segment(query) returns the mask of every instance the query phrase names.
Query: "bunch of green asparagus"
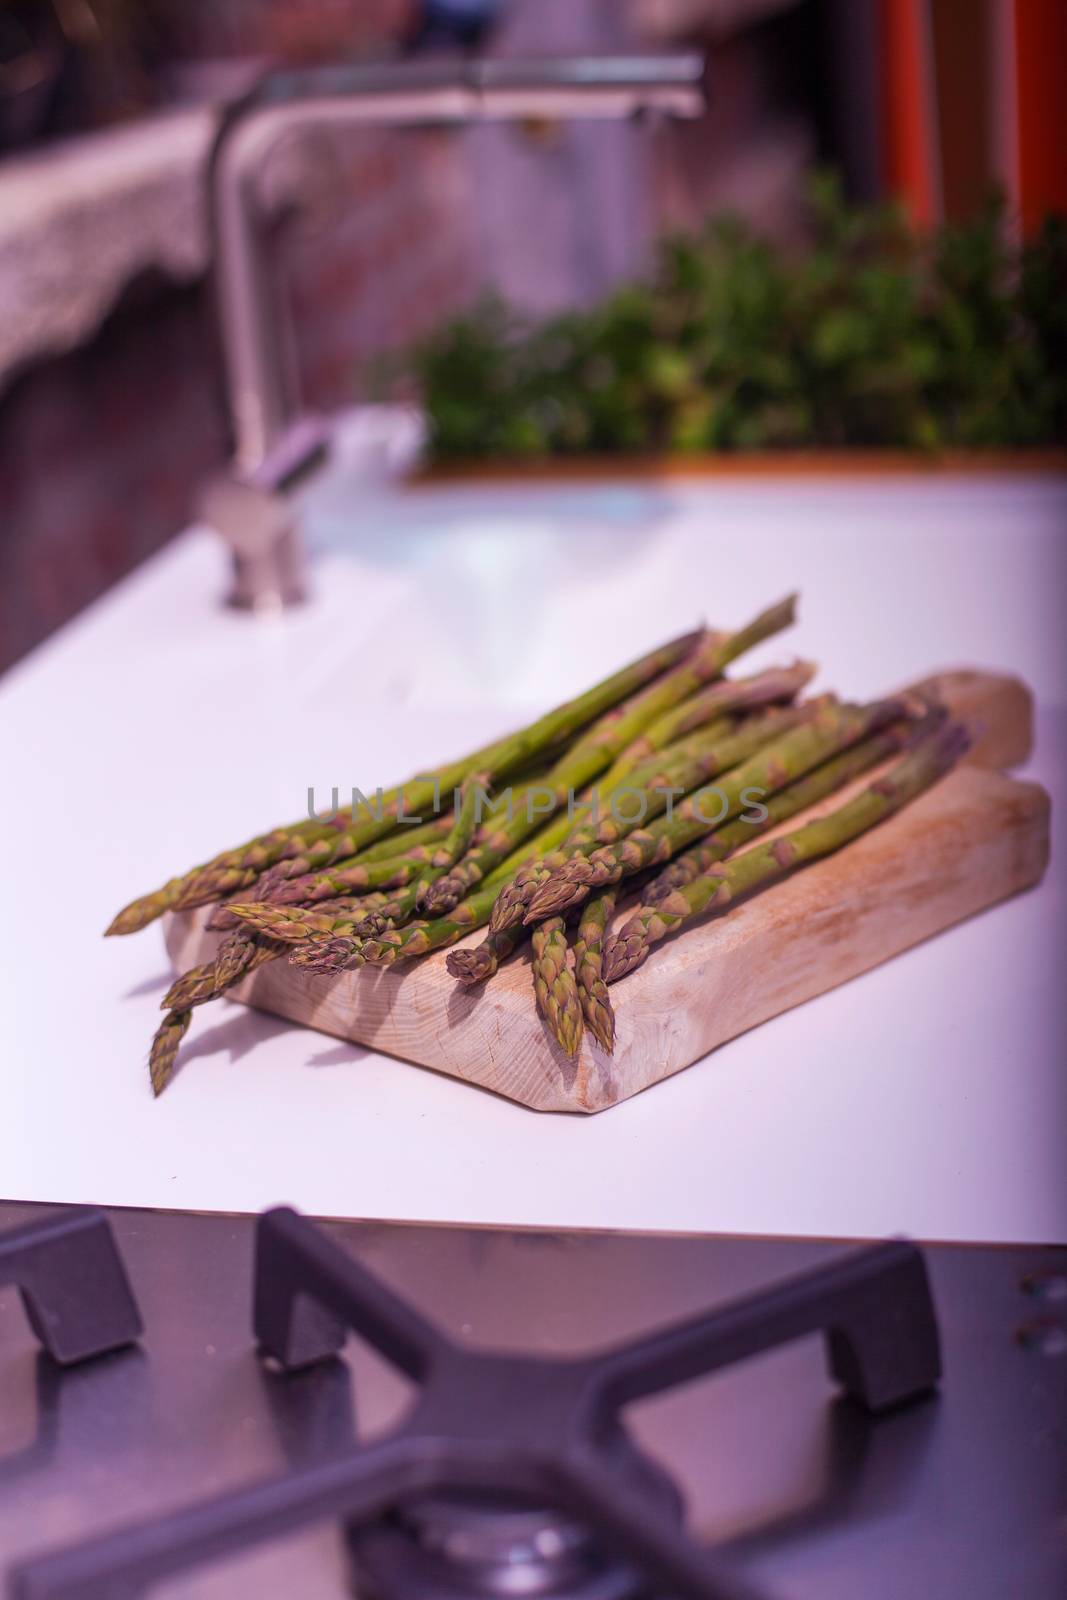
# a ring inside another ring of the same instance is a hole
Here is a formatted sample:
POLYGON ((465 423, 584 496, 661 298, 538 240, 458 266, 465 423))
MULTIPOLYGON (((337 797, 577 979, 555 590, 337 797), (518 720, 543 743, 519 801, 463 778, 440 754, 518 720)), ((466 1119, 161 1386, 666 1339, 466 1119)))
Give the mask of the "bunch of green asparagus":
POLYGON ((967 749, 968 731, 937 706, 908 695, 855 705, 830 694, 804 698, 816 667, 805 661, 728 679, 726 666, 794 621, 793 595, 733 633, 703 629, 670 641, 511 735, 374 798, 271 830, 177 877, 118 912, 107 933, 130 934, 166 913, 214 905, 208 925, 224 934, 213 959, 177 977, 162 1001, 165 1016, 149 1049, 150 1081, 157 1096, 168 1083, 194 1008, 221 995, 261 964, 281 957, 317 975, 417 959, 484 929, 482 941, 449 951, 446 968, 464 986, 484 983, 530 937, 533 992, 546 1030, 568 1057, 578 1053, 585 1029, 607 1053, 614 1049, 615 1023, 610 986, 643 963, 655 943, 859 836, 937 781, 967 749), (786 830, 781 825, 835 796, 839 803, 786 830), (857 791, 856 780, 873 771, 875 779, 857 791))

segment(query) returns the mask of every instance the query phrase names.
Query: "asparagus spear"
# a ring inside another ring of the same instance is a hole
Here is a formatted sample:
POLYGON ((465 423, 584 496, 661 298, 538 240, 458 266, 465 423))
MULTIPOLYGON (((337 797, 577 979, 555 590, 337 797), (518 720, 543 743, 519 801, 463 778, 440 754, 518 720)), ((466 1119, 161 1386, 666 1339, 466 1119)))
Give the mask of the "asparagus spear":
POLYGON ((172 908, 176 910, 192 909, 253 885, 280 861, 292 857, 331 858, 344 825, 339 814, 330 818, 310 818, 282 829, 276 829, 236 851, 230 852, 186 874, 172 908))
POLYGON ((707 873, 676 889, 654 905, 642 905, 604 950, 603 974, 610 983, 634 970, 647 958, 651 945, 704 911, 725 909, 739 895, 774 882, 798 866, 830 854, 889 817, 943 776, 968 749, 971 739, 965 725, 933 719, 921 738, 883 775, 854 797, 821 817, 802 824, 708 869, 707 873))
POLYGON ((809 682, 817 670, 816 663, 798 660, 790 667, 772 668, 747 678, 719 681, 661 715, 618 756, 602 781, 605 787, 615 784, 654 754, 696 729, 717 722, 728 714, 779 701, 791 701, 809 682))
POLYGON ((428 871, 408 885, 396 891, 383 896, 381 905, 360 917, 351 928, 352 936, 373 937, 384 931, 405 925, 414 918, 419 910, 427 885, 437 874, 428 871))
MULTIPOLYGON (((431 929, 428 941, 414 937, 410 949, 399 943, 393 955, 392 944, 380 956, 385 965, 403 956, 421 954, 445 946, 487 921, 487 912, 483 902, 468 922, 469 900, 455 910, 455 918, 446 924, 429 923, 422 919, 412 922, 417 905, 418 884, 385 901, 377 911, 359 921, 347 932, 339 928, 335 937, 324 939, 307 939, 291 951, 290 962, 314 971, 333 972, 364 964, 363 947, 369 941, 375 941, 370 955, 378 961, 378 943, 386 944, 383 936, 409 925, 415 930, 431 929)), ((496 947, 495 960, 502 960, 514 950, 517 939, 501 935, 496 947)), ((449 958, 449 971, 453 961, 460 963, 460 970, 467 970, 463 957, 480 955, 481 947, 474 951, 455 951, 449 958)), ((495 874, 486 882, 490 894, 495 894, 501 875, 495 874)), ((465 981, 479 981, 476 976, 465 981)), ((488 970, 478 976, 488 976, 488 970)))
POLYGON ((232 932, 221 944, 215 958, 215 973, 218 993, 230 987, 254 965, 260 964, 277 954, 264 941, 258 940, 246 929, 232 932))
POLYGON ((471 850, 461 863, 428 888, 424 896, 422 908, 428 916, 444 915, 462 900, 486 875, 493 868, 509 855, 535 828, 537 819, 529 815, 524 807, 514 809, 511 819, 496 828, 471 850))
MULTIPOLYGON (((426 804, 435 791, 456 785, 475 766, 483 766, 498 776, 516 770, 543 750, 574 734, 582 725, 682 660, 701 636, 690 634, 669 642, 523 729, 433 774, 421 777, 383 796, 383 816, 356 821, 347 807, 347 817, 352 825, 344 832, 345 810, 330 820, 310 819, 262 835, 235 850, 227 852, 126 908, 113 922, 111 932, 131 931, 173 906, 187 908, 247 886, 266 867, 289 858, 308 861, 308 868, 348 856, 394 829, 402 799, 411 810, 426 804)), ((705 642, 723 663, 793 618, 791 601, 763 615, 737 634, 713 636, 705 642)), ((706 680, 707 667, 697 674, 696 682, 706 680)), ((674 703, 675 686, 664 703, 674 703)))
POLYGON ((281 954, 283 949, 242 929, 227 937, 219 947, 214 960, 191 969, 177 978, 160 1002, 164 1009, 184 1009, 205 1003, 216 998, 248 972, 281 954))
POLYGON ((385 794, 380 815, 354 819, 344 829, 344 811, 328 821, 312 819, 258 837, 235 851, 226 852, 123 909, 113 921, 108 933, 133 932, 169 909, 188 909, 252 887, 263 871, 275 865, 282 877, 296 876, 354 856, 395 830, 400 811, 416 812, 444 788, 454 787, 473 769, 484 769, 497 778, 514 772, 597 716, 602 718, 584 742, 583 760, 593 777, 650 718, 687 695, 739 653, 793 620, 793 598, 762 614, 736 635, 685 635, 653 651, 530 725, 460 761, 385 794), (630 705, 628 718, 612 717, 608 727, 602 714, 629 695, 642 703, 630 705), (689 655, 694 658, 680 677, 668 670, 689 655), (641 698, 635 692, 650 682, 655 693, 641 698), (662 688, 652 681, 666 672, 662 688))
POLYGON ((525 912, 537 891, 571 857, 560 845, 522 867, 508 883, 501 888, 493 907, 489 923, 489 935, 506 932, 522 922, 525 912))
MULTIPOLYGON (((115 915, 105 932, 105 936, 130 934, 149 924, 168 910, 177 909, 179 902, 199 875, 206 872, 224 858, 220 857, 173 878, 160 888, 131 902, 115 915)), ((333 829, 335 823, 318 819, 308 819, 257 837, 231 854, 239 858, 247 855, 249 860, 263 858, 271 845, 294 836, 306 840, 333 829)))
POLYGON ((616 894, 610 890, 592 897, 584 905, 576 939, 573 946, 577 995, 586 1022, 594 1036, 605 1051, 612 1053, 614 1048, 615 1020, 612 1004, 602 974, 602 954, 607 928, 615 906, 616 894))
MULTIPOLYGON (((410 813, 431 802, 435 792, 455 788, 472 770, 488 770, 498 777, 518 771, 538 754, 573 736, 580 728, 687 656, 700 634, 690 632, 652 650, 573 699, 560 705, 528 726, 428 775, 421 775, 383 795, 383 818, 370 817, 353 828, 358 842, 344 852, 347 856, 385 836, 395 827, 399 803, 410 813)), ((124 907, 109 924, 108 935, 135 932, 168 910, 202 904, 249 885, 248 871, 254 876, 280 857, 296 835, 304 843, 313 838, 317 827, 321 839, 351 817, 351 807, 329 820, 309 819, 270 832, 216 857, 124 907), (232 881, 226 878, 227 870, 238 874, 232 881)))
POLYGON ((739 763, 777 736, 811 717, 831 696, 807 704, 748 718, 739 727, 730 722, 724 737, 719 735, 720 723, 713 723, 698 735, 668 749, 630 774, 627 782, 608 792, 600 785, 591 799, 591 820, 568 833, 560 846, 526 864, 500 892, 490 920, 490 931, 495 934, 518 924, 539 888, 568 860, 620 839, 641 823, 664 812, 672 795, 686 793, 739 763), (635 790, 643 794, 643 816, 627 821, 619 816, 619 804, 625 794, 628 803, 635 790), (605 805, 609 815, 600 815, 605 805))
MULTIPOLYGON (((216 869, 193 880, 182 893, 175 907, 179 910, 191 909, 224 896, 233 897, 247 890, 246 904, 254 900, 281 900, 288 894, 288 903, 299 903, 311 878, 317 874, 323 898, 344 892, 342 887, 331 887, 332 880, 326 869, 332 862, 349 870, 357 881, 346 885, 347 889, 373 887, 379 880, 384 881, 397 866, 397 857, 408 850, 407 842, 390 830, 390 854, 367 863, 365 853, 359 847, 359 835, 355 827, 300 849, 299 853, 282 858, 263 871, 231 867, 216 869), (296 884, 290 893, 289 883, 296 884)), ((426 846, 412 848, 426 850, 426 846)))
POLYGON ((213 959, 190 969, 176 978, 164 995, 161 1004, 163 1009, 185 1010, 208 999, 214 998, 216 991, 215 964, 213 959))
MULTIPOLYGON (((358 861, 349 866, 343 862, 322 872, 308 872, 287 882, 278 882, 277 877, 267 888, 265 902, 271 906, 308 906, 321 899, 333 899, 336 894, 362 894, 372 890, 397 890, 421 875, 427 868, 434 850, 431 845, 416 845, 415 849, 389 856, 383 861, 358 861)), ((255 904, 249 900, 241 904, 255 904)))
POLYGON ((451 945, 487 922, 496 892, 496 885, 486 885, 453 908, 447 917, 430 920, 413 921, 403 928, 386 932, 378 937, 359 941, 359 949, 352 952, 362 961, 377 965, 392 965, 398 960, 414 958, 451 945))
MULTIPOLYGON (((652 904, 697 877, 747 843, 838 790, 874 766, 906 747, 920 723, 901 719, 821 765, 762 802, 763 818, 740 816, 673 858, 642 891, 643 903, 652 904)), ((942 720, 947 713, 938 712, 942 720)))
POLYGON ((191 1010, 171 1010, 160 1024, 152 1041, 149 1054, 149 1066, 150 1082, 154 1096, 159 1097, 171 1077, 178 1049, 191 1021, 191 1010))
POLYGON ((283 899, 288 892, 290 903, 298 903, 303 884, 314 875, 321 875, 324 883, 328 882, 329 869, 339 870, 374 866, 433 844, 454 827, 454 815, 450 812, 431 823, 393 825, 382 838, 368 845, 361 843, 363 823, 357 819, 350 822, 344 830, 294 853, 287 853, 266 871, 250 882, 252 891, 245 899, 283 899), (296 882, 296 888, 289 893, 284 886, 296 882), (444 831, 434 824, 444 821, 444 831))
POLYGON ((629 796, 635 789, 644 789, 646 808, 642 823, 666 810, 669 793, 686 792, 724 772, 797 723, 813 715, 821 701, 808 705, 751 717, 719 739, 716 724, 632 771, 626 783, 608 792, 602 784, 590 797, 590 808, 595 818, 575 829, 564 819, 552 829, 547 841, 553 847, 527 864, 502 888, 490 919, 490 931, 495 933, 517 925, 544 884, 573 856, 591 853, 597 846, 615 842, 627 829, 614 821, 624 792, 629 796), (601 817, 606 806, 609 816, 601 817))
POLYGON ((311 972, 321 974, 333 974, 346 969, 363 965, 361 953, 362 939, 350 934, 316 940, 309 940, 294 947, 289 954, 290 964, 311 972))
MULTIPOLYGON (((396 854, 401 850, 434 843, 446 838, 456 823, 454 812, 448 811, 435 816, 427 822, 417 826, 407 827, 364 849, 357 858, 361 862, 379 861, 396 854)), ((233 891, 232 900, 248 903, 268 898, 273 884, 279 881, 275 876, 273 868, 269 868, 254 879, 247 887, 233 891)), ((239 920, 231 914, 231 899, 217 906, 206 925, 211 931, 230 931, 239 925, 239 920)))
POLYGON ((487 922, 499 887, 526 861, 536 855, 542 844, 542 834, 520 846, 488 876, 478 892, 469 896, 452 910, 450 917, 433 920, 418 919, 401 928, 384 930, 380 935, 365 937, 350 935, 312 945, 310 941, 297 947, 290 956, 290 962, 317 971, 338 971, 346 967, 366 964, 391 965, 395 960, 416 957, 450 945, 487 922))
POLYGON ((267 899, 275 905, 308 903, 338 895, 381 888, 399 888, 424 875, 428 868, 437 877, 447 872, 466 851, 480 822, 482 806, 488 802, 487 774, 475 773, 464 780, 453 826, 445 839, 438 843, 425 843, 384 858, 368 861, 364 858, 350 864, 343 863, 326 871, 299 876, 268 890, 267 899))
POLYGON ((172 983, 162 1003, 168 1013, 156 1034, 150 1052, 150 1072, 154 1093, 158 1096, 169 1080, 178 1047, 189 1025, 192 1008, 217 998, 241 978, 282 953, 284 947, 241 927, 221 943, 214 960, 189 970, 172 983))
MULTIPOLYGON (((471 986, 492 976, 502 961, 506 960, 528 935, 519 926, 496 930, 491 927, 482 943, 472 949, 452 951, 446 961, 447 970, 464 985, 471 986)), ((485 880, 485 889, 495 896, 490 911, 499 903, 499 895, 507 891, 507 887, 539 860, 553 860, 552 854, 543 857, 540 852, 556 837, 557 831, 555 824, 549 824, 534 840, 511 856, 485 880)), ((482 926, 490 917, 482 915, 474 926, 482 926)))
MULTIPOLYGON (((546 829, 526 842, 488 875, 479 895, 468 897, 455 911, 451 920, 428 921, 424 919, 382 929, 370 925, 353 928, 350 933, 327 939, 310 939, 297 946, 290 955, 291 963, 316 971, 339 971, 347 965, 364 965, 364 947, 370 943, 370 959, 379 964, 391 964, 393 960, 447 946, 487 921, 497 890, 522 864, 535 856, 543 846, 546 829)), ((379 915, 399 909, 407 916, 408 908, 387 902, 379 908, 379 915)))
POLYGON ((167 1014, 156 1033, 150 1049, 149 1067, 153 1093, 158 1097, 169 1081, 179 1045, 190 1023, 193 1007, 215 999, 243 976, 280 953, 266 942, 242 930, 231 936, 220 945, 215 961, 190 970, 174 983, 162 1002, 167 1014))
MULTIPOLYGON (((323 867, 350 856, 392 831, 401 815, 415 815, 440 793, 457 787, 473 771, 486 771, 494 781, 515 772, 614 704, 656 678, 689 652, 697 635, 687 634, 645 655, 576 698, 558 706, 524 728, 430 774, 421 775, 384 793, 380 805, 359 818, 351 817, 350 826, 333 841, 324 841, 320 850, 295 857, 300 862, 308 858, 312 867, 323 867)), ((236 876, 242 869, 229 865, 199 875, 193 888, 186 891, 179 903, 184 907, 200 904, 243 886, 249 880, 236 876)))
MULTIPOLYGON (((214 959, 189 970, 175 979, 161 1002, 163 1009, 184 1010, 216 998, 247 972, 282 954, 285 945, 268 941, 266 928, 250 928, 238 922, 238 931, 221 943, 214 959)), ((324 923, 363 902, 323 902, 318 914, 324 923)), ((281 938, 294 936, 288 930, 281 938)), ((291 909, 286 915, 291 919, 294 913, 291 909)), ((385 899, 383 895, 366 899, 385 899)))
POLYGON ((360 859, 367 862, 380 861, 405 850, 425 845, 433 845, 447 838, 455 826, 456 818, 454 809, 446 809, 434 814, 430 819, 417 825, 405 825, 384 838, 365 847, 360 853, 360 859))
POLYGON ((819 703, 768 712, 749 718, 720 738, 713 732, 717 725, 667 750, 631 774, 630 781, 606 792, 599 786, 590 817, 569 833, 560 850, 568 857, 587 854, 600 845, 615 843, 636 826, 669 810, 668 799, 687 793, 728 771, 784 733, 816 715, 819 703), (642 816, 629 821, 622 809, 623 797, 629 803, 635 792, 642 797, 642 816))
MULTIPOLYGON (((456 826, 455 812, 449 812, 441 819, 417 826, 405 825, 392 832, 385 838, 352 854, 345 854, 354 841, 348 836, 338 845, 342 856, 331 864, 336 871, 383 861, 421 845, 440 840, 456 826)), ((257 879, 246 893, 238 892, 234 897, 246 903, 256 900, 276 900, 287 893, 280 887, 298 875, 302 878, 325 867, 322 859, 313 859, 313 851, 303 856, 280 862, 257 879)), ((510 790, 514 802, 527 791, 538 778, 526 778, 510 790)), ((506 802, 502 799, 489 799, 485 826, 506 802)), ((290 892, 288 900, 294 899, 290 892)))
MULTIPOLYGON (((661 679, 608 712, 558 761, 545 780, 550 812, 559 809, 570 796, 595 779, 630 742, 661 713, 689 697, 696 689, 719 675, 730 660, 795 620, 795 595, 766 610, 736 633, 706 633, 686 659, 661 679)), ((433 886, 426 899, 426 910, 442 915, 480 880, 489 866, 494 865, 532 831, 535 822, 528 816, 515 815, 493 840, 468 856, 462 866, 433 886)))
POLYGON ((537 1006, 553 1037, 568 1056, 575 1057, 580 1047, 583 1029, 583 1017, 574 974, 570 963, 566 931, 563 917, 545 919, 534 931, 532 973, 537 1006))
POLYGON ((632 832, 620 842, 600 848, 588 857, 572 857, 540 887, 526 910, 524 921, 530 923, 558 914, 581 901, 591 890, 602 888, 627 875, 667 859, 714 828, 738 815, 750 803, 749 796, 772 794, 839 751, 857 743, 887 723, 907 714, 910 704, 897 697, 862 706, 843 704, 822 705, 813 717, 766 746, 726 775, 710 797, 707 789, 694 792, 668 817, 661 817, 632 832), (716 802, 717 811, 709 812, 710 798, 716 802))
POLYGON ((762 613, 737 632, 708 632, 685 660, 659 680, 610 711, 575 744, 568 759, 568 784, 576 790, 606 771, 617 756, 660 715, 685 701, 705 684, 720 676, 727 664, 748 649, 794 622, 797 596, 792 595, 762 613))
MULTIPOLYGON (((250 929, 238 921, 237 931, 221 943, 213 960, 191 969, 177 978, 165 995, 162 1004, 164 1008, 182 1009, 214 999, 245 973, 282 954, 284 945, 268 940, 266 930, 250 929)), ((362 902, 354 899, 323 902, 317 912, 324 918, 352 911, 353 907, 380 899, 385 900, 385 896, 367 896, 362 902)))
POLYGON ((297 906, 279 907, 269 903, 236 904, 231 908, 235 917, 248 928, 281 943, 301 943, 312 937, 326 938, 353 932, 369 913, 378 912, 388 901, 389 897, 381 892, 368 895, 348 897, 347 903, 330 911, 297 906))
MULTIPOLYGON (((315 852, 277 863, 253 885, 253 892, 241 897, 244 904, 254 899, 298 904, 307 891, 321 882, 321 892, 330 893, 329 884, 342 882, 341 874, 373 863, 374 870, 367 876, 380 877, 385 876, 379 869, 381 863, 411 852, 413 848, 429 841, 416 837, 426 832, 424 826, 412 828, 410 838, 406 837, 406 826, 389 834, 385 840, 350 854, 357 840, 351 832, 338 840, 327 867, 325 858, 313 859, 315 852)), ((487 800, 486 821, 477 829, 476 839, 507 802, 502 798, 487 800)), ((513 804, 526 794, 537 780, 527 778, 510 790, 513 804)), ((479 786, 484 800, 488 784, 487 776, 483 774, 479 786)), ((360 869, 352 874, 357 881, 362 875, 360 869)), ((450 828, 457 825, 453 813, 450 828)), ((413 881, 401 871, 400 878, 413 881)))
POLYGON ((127 904, 114 916, 105 931, 105 937, 130 934, 148 925, 173 907, 186 881, 184 877, 179 876, 172 879, 158 889, 127 904))
POLYGON ((195 870, 196 874, 213 869, 244 869, 256 873, 263 870, 286 853, 293 853, 341 831, 345 825, 342 816, 340 812, 328 817, 310 816, 295 823, 272 829, 236 849, 221 854, 201 868, 195 870))

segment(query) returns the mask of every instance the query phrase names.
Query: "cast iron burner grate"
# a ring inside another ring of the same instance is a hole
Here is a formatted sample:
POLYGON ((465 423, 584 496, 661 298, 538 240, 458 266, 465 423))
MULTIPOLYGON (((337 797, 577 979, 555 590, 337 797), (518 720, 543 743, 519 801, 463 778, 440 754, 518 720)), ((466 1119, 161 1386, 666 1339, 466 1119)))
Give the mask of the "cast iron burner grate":
POLYGON ((101 1211, 68 1209, 0 1234, 0 1287, 16 1285, 33 1332, 54 1361, 65 1367, 120 1348, 140 1338, 144 1326, 108 1220, 101 1211))
POLYGON ((261 1216, 257 1232, 254 1326, 262 1351, 291 1371, 337 1353, 351 1329, 418 1385, 416 1403, 395 1431, 374 1443, 155 1520, 31 1561, 14 1575, 12 1594, 19 1600, 129 1600, 165 1577, 325 1518, 342 1519, 360 1580, 383 1600, 470 1600, 481 1595, 550 1597, 554 1600, 758 1600, 753 1585, 686 1536, 678 1490, 633 1444, 621 1419, 626 1405, 810 1333, 825 1333, 830 1373, 853 1400, 876 1413, 929 1391, 941 1375, 938 1332, 923 1257, 913 1245, 897 1240, 866 1249, 750 1297, 605 1351, 575 1358, 548 1358, 478 1351, 458 1346, 297 1213, 283 1208, 261 1216))

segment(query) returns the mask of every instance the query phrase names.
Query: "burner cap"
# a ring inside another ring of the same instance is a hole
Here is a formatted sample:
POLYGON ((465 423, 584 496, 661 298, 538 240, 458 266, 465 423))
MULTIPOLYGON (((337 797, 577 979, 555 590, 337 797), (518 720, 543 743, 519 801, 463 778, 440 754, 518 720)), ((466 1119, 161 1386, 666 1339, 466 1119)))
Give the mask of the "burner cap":
MULTIPOLYGON (((409 1502, 370 1528, 350 1530, 347 1537, 356 1595, 362 1600, 651 1600, 640 1578, 625 1561, 605 1554, 582 1520, 566 1512, 504 1498, 438 1495, 409 1502)), ((623 1435, 618 1445, 619 1472, 675 1522, 681 1521, 682 1501, 671 1479, 636 1452, 623 1435)))

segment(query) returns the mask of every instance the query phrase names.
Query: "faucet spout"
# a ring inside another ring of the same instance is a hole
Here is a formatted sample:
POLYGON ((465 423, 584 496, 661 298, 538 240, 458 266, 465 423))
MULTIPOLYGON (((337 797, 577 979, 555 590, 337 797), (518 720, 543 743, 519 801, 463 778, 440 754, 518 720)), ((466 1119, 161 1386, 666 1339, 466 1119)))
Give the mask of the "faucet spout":
POLYGON ((613 57, 428 61, 327 67, 271 73, 225 112, 216 136, 208 170, 209 211, 213 236, 215 288, 234 450, 232 476, 259 495, 275 496, 327 446, 327 430, 302 414, 295 374, 269 278, 256 215, 254 176, 278 140, 293 130, 333 124, 426 125, 492 120, 622 118, 649 110, 679 117, 695 117, 703 109, 703 59, 694 52, 613 57))
POLYGON ((278 140, 294 128, 353 123, 405 125, 538 118, 621 118, 647 109, 685 117, 700 113, 702 58, 689 52, 666 55, 546 60, 494 59, 443 64, 420 62, 312 69, 271 74, 226 113, 216 139, 210 166, 210 206, 214 238, 216 287, 237 471, 245 476, 257 471, 300 407, 291 376, 286 370, 255 223, 252 177, 278 140))

